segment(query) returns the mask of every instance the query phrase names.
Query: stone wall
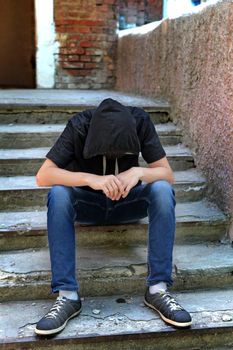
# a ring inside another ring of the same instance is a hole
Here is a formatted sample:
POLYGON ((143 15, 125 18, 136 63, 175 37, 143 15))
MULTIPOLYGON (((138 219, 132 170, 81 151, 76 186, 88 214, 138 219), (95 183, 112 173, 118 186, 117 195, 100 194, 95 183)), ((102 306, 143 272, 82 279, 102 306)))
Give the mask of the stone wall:
POLYGON ((118 45, 117 88, 124 91, 142 94, 152 97, 159 97, 167 99, 171 102, 173 109, 173 118, 183 127, 185 143, 191 147, 195 154, 197 165, 206 175, 209 183, 213 185, 212 196, 219 205, 233 215, 233 25, 233 5, 231 1, 224 1, 208 7, 200 13, 171 20, 165 20, 157 28, 146 34, 130 34, 120 38, 118 45))
POLYGON ((115 60, 117 39, 116 28, 117 30, 116 0, 54 0, 54 11, 57 39, 59 46, 59 50, 55 56, 57 66, 56 71, 55 88, 77 88, 86 89, 90 88, 94 89, 107 88, 112 87, 115 83, 115 60))

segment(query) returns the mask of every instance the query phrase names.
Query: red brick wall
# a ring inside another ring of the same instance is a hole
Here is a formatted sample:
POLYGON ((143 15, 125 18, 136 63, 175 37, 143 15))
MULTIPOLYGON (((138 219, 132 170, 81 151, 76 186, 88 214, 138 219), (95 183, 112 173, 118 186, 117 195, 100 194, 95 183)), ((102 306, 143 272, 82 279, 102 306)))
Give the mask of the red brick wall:
POLYGON ((59 44, 59 51, 55 56, 57 67, 56 69, 55 88, 103 89, 112 88, 115 86, 115 79, 117 35, 116 30, 118 26, 119 14, 124 13, 127 23, 134 22, 139 25, 160 19, 162 15, 162 0, 54 0, 54 15, 56 28, 57 40, 59 44))
POLYGON ((146 7, 145 7, 147 18, 146 17, 146 22, 149 23, 153 21, 161 20, 162 19, 163 7, 163 0, 148 0, 147 3, 146 7))
POLYGON ((121 18, 120 23, 125 28, 133 26, 138 26, 154 21, 160 20, 162 17, 163 0, 118 0, 118 11, 121 18))
POLYGON ((117 23, 116 9, 115 4, 116 0, 54 0, 55 14, 54 12, 57 37, 60 46, 59 52, 56 56, 57 66, 55 88, 80 88, 86 89, 90 88, 94 89, 107 88, 114 86, 115 82, 115 62, 117 37, 116 33, 117 23))

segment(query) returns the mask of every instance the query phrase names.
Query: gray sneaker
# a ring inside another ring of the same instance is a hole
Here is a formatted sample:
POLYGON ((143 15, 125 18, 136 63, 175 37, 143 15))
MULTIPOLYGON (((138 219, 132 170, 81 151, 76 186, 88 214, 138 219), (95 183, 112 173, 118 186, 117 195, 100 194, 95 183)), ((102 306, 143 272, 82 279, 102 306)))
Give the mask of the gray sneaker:
POLYGON ((161 318, 167 323, 176 327, 182 328, 191 326, 192 320, 190 314, 180 305, 178 303, 168 292, 160 292, 151 295, 148 288, 145 295, 144 303, 151 308, 158 312, 161 318))
POLYGON ((48 312, 37 324, 35 329, 35 333, 39 335, 51 335, 59 332, 65 328, 68 321, 72 318, 78 315, 81 311, 81 301, 80 299, 76 301, 68 299, 64 297, 58 297, 55 303, 48 312))

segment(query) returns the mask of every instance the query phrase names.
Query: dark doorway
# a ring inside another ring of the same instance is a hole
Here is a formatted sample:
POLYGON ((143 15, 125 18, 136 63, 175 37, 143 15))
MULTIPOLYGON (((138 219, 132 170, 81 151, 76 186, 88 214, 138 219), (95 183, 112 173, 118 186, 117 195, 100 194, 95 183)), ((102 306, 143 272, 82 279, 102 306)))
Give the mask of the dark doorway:
POLYGON ((35 88, 36 83, 35 62, 35 21, 34 0, 0 0, 0 79, 0 88, 35 88))

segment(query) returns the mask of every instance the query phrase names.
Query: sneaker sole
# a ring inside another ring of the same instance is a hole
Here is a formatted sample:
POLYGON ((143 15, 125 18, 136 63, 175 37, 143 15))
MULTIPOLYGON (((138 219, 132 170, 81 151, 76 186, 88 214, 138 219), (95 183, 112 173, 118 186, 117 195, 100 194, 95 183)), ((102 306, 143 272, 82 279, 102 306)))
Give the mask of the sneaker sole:
POLYGON ((79 315, 82 310, 81 308, 80 310, 75 313, 68 318, 63 325, 55 329, 47 330, 40 330, 36 328, 35 329, 35 333, 39 335, 50 335, 58 333, 63 330, 66 326, 68 321, 73 318, 79 315))
POLYGON ((171 320, 167 318, 157 309, 151 304, 146 301, 146 299, 144 299, 144 301, 145 305, 153 309, 157 312, 158 312, 160 316, 165 322, 169 324, 177 327, 182 328, 188 327, 192 325, 192 321, 183 323, 181 323, 171 320))

